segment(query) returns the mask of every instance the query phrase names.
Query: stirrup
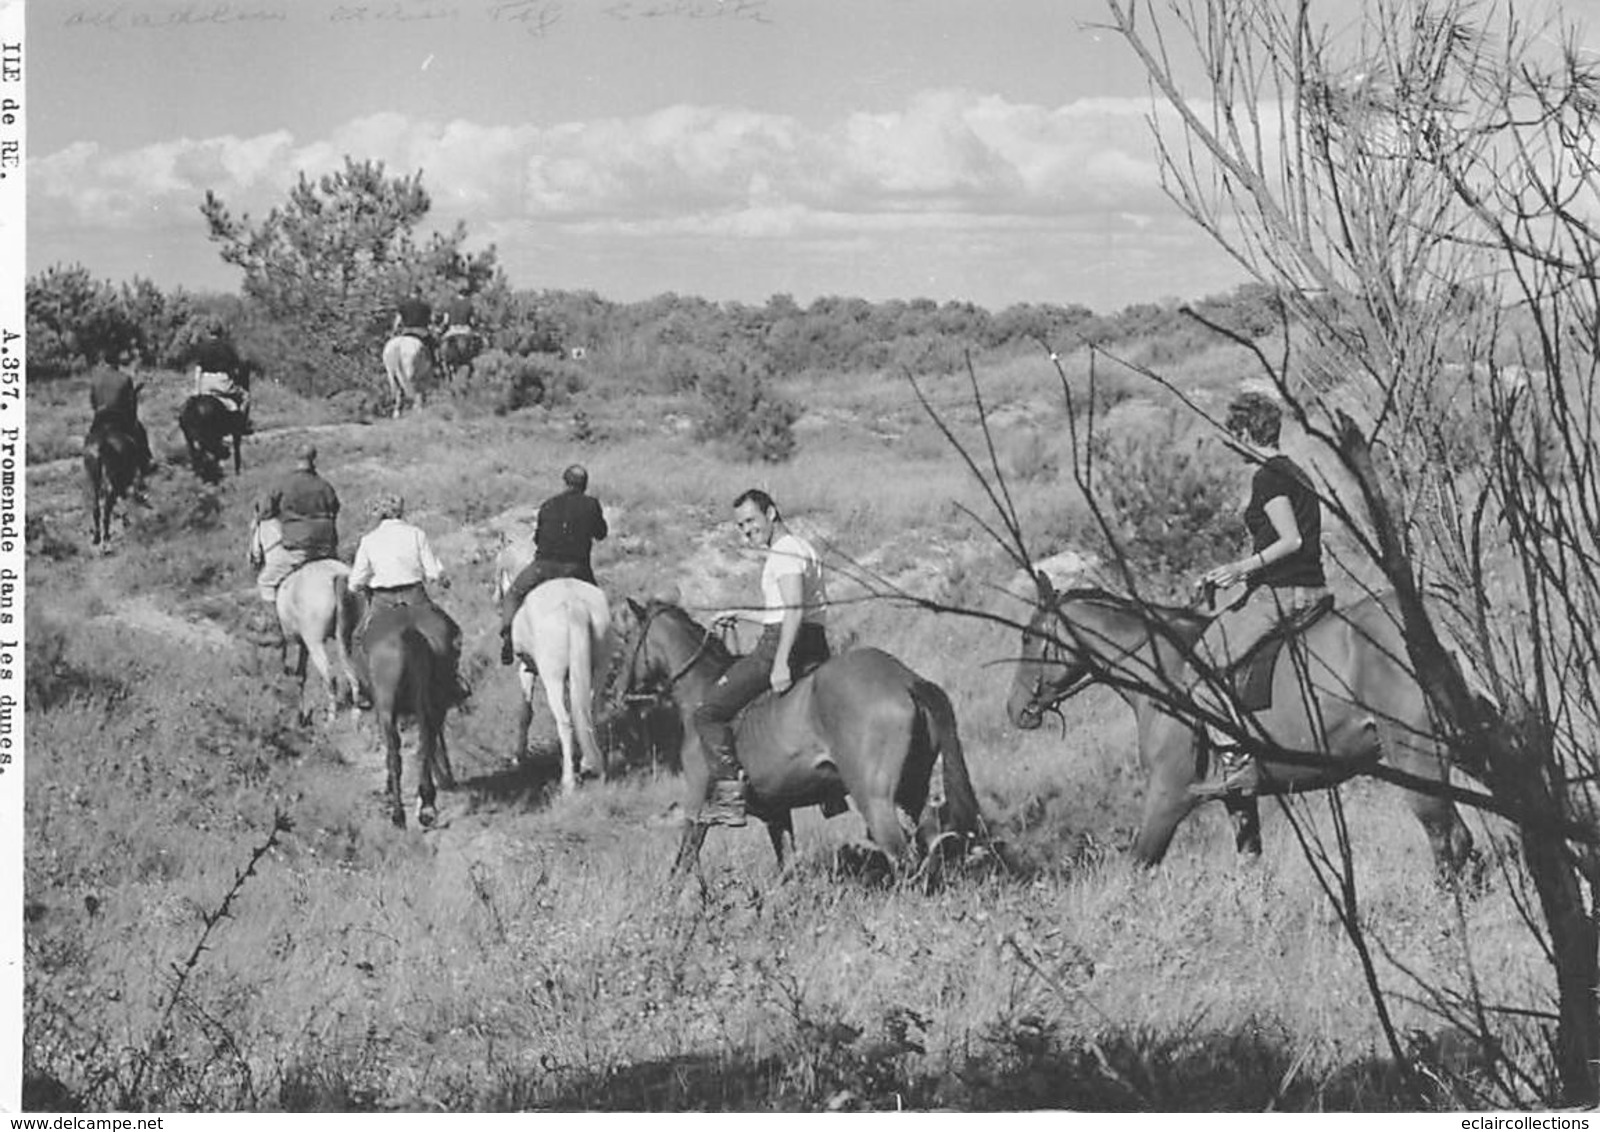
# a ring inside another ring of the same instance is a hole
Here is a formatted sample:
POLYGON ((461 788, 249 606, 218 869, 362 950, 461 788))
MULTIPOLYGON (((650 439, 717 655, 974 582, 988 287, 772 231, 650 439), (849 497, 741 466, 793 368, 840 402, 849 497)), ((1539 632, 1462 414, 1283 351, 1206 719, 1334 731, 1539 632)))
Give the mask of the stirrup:
POLYGON ((1233 796, 1254 796, 1259 790, 1261 779, 1259 764, 1253 756, 1231 745, 1212 748, 1210 773, 1206 779, 1188 786, 1190 796, 1204 800, 1217 799, 1233 796))

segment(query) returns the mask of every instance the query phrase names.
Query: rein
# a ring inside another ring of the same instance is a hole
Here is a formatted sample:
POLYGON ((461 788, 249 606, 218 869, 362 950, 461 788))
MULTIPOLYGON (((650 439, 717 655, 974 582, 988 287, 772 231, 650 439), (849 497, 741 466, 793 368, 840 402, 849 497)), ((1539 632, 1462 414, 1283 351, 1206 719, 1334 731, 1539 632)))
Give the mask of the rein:
MULTIPOLYGON (((626 690, 617 697, 618 701, 625 704, 658 703, 670 697, 673 688, 685 676, 707 655, 713 641, 718 639, 712 630, 706 629, 703 633, 699 644, 691 654, 659 687, 647 692, 634 692, 626 690)), ((627 679, 626 688, 631 689, 639 661, 647 641, 650 628, 657 616, 666 611, 666 606, 658 606, 651 609, 642 623, 637 641, 627 667, 627 679)))

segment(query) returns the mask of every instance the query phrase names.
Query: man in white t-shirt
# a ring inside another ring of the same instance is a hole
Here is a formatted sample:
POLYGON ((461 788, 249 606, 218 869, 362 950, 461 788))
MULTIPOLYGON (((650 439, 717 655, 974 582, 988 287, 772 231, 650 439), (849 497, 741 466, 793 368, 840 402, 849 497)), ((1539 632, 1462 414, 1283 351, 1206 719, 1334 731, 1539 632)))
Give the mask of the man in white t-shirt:
POLYGON ((719 625, 742 619, 763 624, 762 634, 753 651, 735 662, 696 708, 693 720, 712 773, 709 796, 697 819, 705 825, 745 825, 744 786, 734 749, 733 719, 743 708, 769 689, 782 694, 792 685, 796 675, 815 667, 830 656, 825 627, 827 601, 821 560, 813 546, 788 530, 771 496, 757 488, 745 491, 734 502, 735 521, 745 543, 767 549, 762 576, 763 608, 725 611, 716 618, 719 625))

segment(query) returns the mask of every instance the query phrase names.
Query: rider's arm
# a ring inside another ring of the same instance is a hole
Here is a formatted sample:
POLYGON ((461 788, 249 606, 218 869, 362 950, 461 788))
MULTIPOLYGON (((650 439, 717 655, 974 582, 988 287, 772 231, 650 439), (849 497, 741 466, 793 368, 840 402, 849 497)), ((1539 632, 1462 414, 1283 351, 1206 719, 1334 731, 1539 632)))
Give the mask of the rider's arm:
POLYGON ((444 572, 442 564, 434 552, 425 534, 419 531, 417 548, 419 558, 426 580, 430 583, 437 583, 442 577, 444 572))
POLYGON ((1264 508, 1277 536, 1276 540, 1261 551, 1245 560, 1247 572, 1255 570, 1293 554, 1301 548, 1303 540, 1297 525, 1290 500, 1285 496, 1276 496, 1266 502, 1264 508))
POLYGON ((367 588, 373 578, 373 568, 365 537, 358 545, 351 570, 347 580, 347 587, 353 591, 367 588))
POLYGON ((796 572, 783 574, 777 578, 778 589, 783 602, 783 616, 774 664, 774 674, 781 668, 786 675, 790 674, 790 655, 803 619, 803 590, 801 573, 796 572))

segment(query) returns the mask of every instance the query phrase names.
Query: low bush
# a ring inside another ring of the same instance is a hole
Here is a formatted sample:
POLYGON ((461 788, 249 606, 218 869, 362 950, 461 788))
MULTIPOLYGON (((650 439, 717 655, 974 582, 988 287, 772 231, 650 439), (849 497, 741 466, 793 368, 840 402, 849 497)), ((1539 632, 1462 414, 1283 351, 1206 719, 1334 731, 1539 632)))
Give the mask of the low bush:
POLYGON ((719 365, 702 372, 696 383, 698 404, 694 413, 697 439, 721 444, 732 455, 747 460, 780 463, 789 459, 795 451, 794 423, 800 415, 797 405, 768 387, 764 373, 747 362, 740 361, 733 364, 719 365))
POLYGON ((1151 583, 1146 596, 1188 598, 1188 583, 1197 571, 1240 554, 1243 533, 1238 511, 1245 470, 1206 426, 1170 410, 1160 410, 1096 435, 1091 443, 1092 495, 1108 524, 1109 534, 1092 523, 1091 547, 1109 561, 1120 557, 1136 576, 1151 583))

